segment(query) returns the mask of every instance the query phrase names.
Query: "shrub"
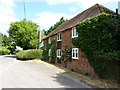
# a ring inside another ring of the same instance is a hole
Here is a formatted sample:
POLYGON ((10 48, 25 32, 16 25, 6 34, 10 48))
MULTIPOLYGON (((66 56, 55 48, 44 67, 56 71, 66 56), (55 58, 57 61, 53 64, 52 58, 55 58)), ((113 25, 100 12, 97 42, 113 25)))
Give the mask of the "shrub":
POLYGON ((9 51, 6 47, 2 47, 0 48, 0 52, 2 55, 6 55, 10 53, 10 49, 9 51))
POLYGON ((41 49, 29 49, 31 50, 26 50, 18 52, 16 55, 17 55, 17 59, 22 60, 29 60, 36 59, 40 59, 41 56, 43 52, 41 49))
POLYGON ((22 50, 16 49, 13 51, 13 54, 15 54, 21 51, 22 50))

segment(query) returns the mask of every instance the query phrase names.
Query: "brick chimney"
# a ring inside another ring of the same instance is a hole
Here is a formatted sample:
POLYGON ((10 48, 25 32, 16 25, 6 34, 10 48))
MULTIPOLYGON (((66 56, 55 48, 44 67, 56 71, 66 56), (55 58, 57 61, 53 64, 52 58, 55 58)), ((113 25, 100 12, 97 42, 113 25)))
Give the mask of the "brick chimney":
POLYGON ((42 35, 41 31, 38 31, 38 34, 39 42, 41 42, 42 36, 42 35))

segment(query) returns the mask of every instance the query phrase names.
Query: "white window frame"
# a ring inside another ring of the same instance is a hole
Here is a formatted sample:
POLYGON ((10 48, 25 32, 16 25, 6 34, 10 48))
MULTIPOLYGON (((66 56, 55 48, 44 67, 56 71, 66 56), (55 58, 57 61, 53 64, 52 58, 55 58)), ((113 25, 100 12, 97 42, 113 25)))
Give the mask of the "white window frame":
POLYGON ((76 27, 73 27, 72 30, 72 38, 74 38, 78 37, 78 33, 76 27))
POLYGON ((49 45, 51 42, 51 38, 49 36, 48 41, 49 45))
POLYGON ((57 49, 57 56, 59 59, 62 55, 62 50, 61 49, 57 49))
POLYGON ((61 33, 58 33, 57 36, 57 41, 62 41, 62 37, 61 33))
POLYGON ((78 52, 79 49, 77 48, 72 48, 72 59, 78 59, 79 56, 77 55, 79 55, 78 52))
POLYGON ((48 54, 48 56, 51 56, 51 49, 49 49, 48 54))

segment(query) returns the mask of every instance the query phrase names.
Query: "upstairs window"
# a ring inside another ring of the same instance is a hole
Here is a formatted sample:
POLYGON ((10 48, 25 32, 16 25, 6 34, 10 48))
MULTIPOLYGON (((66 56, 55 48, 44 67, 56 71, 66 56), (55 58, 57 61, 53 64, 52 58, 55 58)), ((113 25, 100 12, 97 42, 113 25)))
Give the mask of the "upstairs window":
POLYGON ((72 38, 74 38, 78 37, 78 33, 76 29, 76 27, 72 28, 72 38))
POLYGON ((61 33, 58 33, 57 36, 57 41, 61 41, 62 37, 61 39, 61 33))
POLYGON ((57 57, 61 57, 62 56, 62 52, 61 49, 58 49, 57 52, 57 57))
POLYGON ((49 36, 48 41, 49 45, 51 42, 51 38, 49 36))
POLYGON ((78 59, 78 48, 72 48, 72 59, 78 59))

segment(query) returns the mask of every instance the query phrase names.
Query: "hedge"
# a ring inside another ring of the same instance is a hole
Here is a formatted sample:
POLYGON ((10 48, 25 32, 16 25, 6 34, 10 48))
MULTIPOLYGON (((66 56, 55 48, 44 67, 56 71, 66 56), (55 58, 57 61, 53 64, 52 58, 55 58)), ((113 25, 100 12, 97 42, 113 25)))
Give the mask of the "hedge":
POLYGON ((17 59, 22 60, 26 60, 39 59, 41 58, 43 51, 40 49, 28 49, 30 50, 25 50, 21 51, 16 54, 17 55, 17 59))
POLYGON ((10 50, 5 47, 0 47, 0 54, 2 55, 6 55, 10 54, 10 50))

